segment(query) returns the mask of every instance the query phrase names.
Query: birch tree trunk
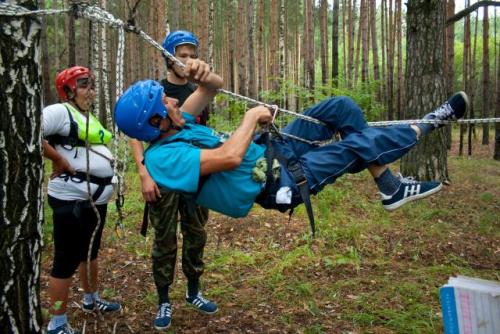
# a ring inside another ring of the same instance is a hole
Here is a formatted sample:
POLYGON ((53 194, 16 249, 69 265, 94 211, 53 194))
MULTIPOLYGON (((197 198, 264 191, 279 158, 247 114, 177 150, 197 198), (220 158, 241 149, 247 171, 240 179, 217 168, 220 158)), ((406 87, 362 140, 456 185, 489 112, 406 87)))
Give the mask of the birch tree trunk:
MULTIPOLYGON (((419 118, 441 104, 446 97, 443 76, 443 66, 444 38, 443 31, 445 27, 445 3, 440 0, 410 0, 408 4, 407 21, 407 59, 406 78, 407 114, 410 119, 419 118)), ((401 169, 404 175, 413 176, 421 180, 438 179, 442 181, 448 181, 446 140, 443 131, 433 131, 435 132, 420 139, 419 144, 410 153, 402 158, 401 169)))
MULTIPOLYGON (((43 206, 42 200, 43 166, 41 140, 41 109, 40 44, 41 23, 38 16, 26 16, 20 17, 0 16, 0 120, 0 204, 0 253, 2 257, 0 264, 0 333, 42 333, 42 320, 40 300, 40 268, 42 240, 43 206)), ((10 1, 31 10, 37 9, 37 0, 26 1, 10 1)))

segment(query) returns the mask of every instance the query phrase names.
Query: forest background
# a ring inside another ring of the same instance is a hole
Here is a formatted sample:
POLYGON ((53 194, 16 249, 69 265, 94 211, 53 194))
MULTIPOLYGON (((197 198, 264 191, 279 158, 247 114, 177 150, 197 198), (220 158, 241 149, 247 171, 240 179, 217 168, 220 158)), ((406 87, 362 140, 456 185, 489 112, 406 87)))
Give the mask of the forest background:
MULTIPOLYGON (((219 302, 222 312, 211 318, 200 316, 181 306, 184 282, 179 269, 173 289, 174 313, 173 331, 181 333, 241 332, 256 333, 434 333, 443 331, 437 289, 450 275, 463 274, 498 280, 500 229, 497 217, 500 213, 500 170, 497 140, 498 124, 448 127, 446 133, 451 187, 446 187, 442 194, 392 213, 383 211, 375 194, 367 194, 368 174, 348 175, 313 200, 319 232, 314 240, 309 236, 304 208, 299 207, 289 222, 285 215, 255 208, 247 219, 236 220, 212 213, 208 226, 209 240, 206 250, 207 271, 204 277, 204 291, 219 302)), ((369 121, 402 119, 419 116, 405 107, 418 80, 409 70, 409 54, 415 54, 408 42, 408 7, 400 0, 294 1, 290 0, 112 1, 91 1, 141 28, 160 43, 168 30, 187 29, 196 33, 200 40, 200 56, 222 75, 227 89, 298 112, 327 96, 348 95, 361 105, 369 121)), ((103 294, 125 304, 124 312, 116 318, 100 322, 74 308, 71 322, 80 329, 85 323, 97 333, 109 332, 116 324, 120 333, 132 330, 143 333, 155 332, 150 324, 157 308, 150 268, 151 235, 145 239, 136 233, 143 215, 140 188, 132 162, 128 159, 124 231, 115 233, 113 223, 118 218, 112 204, 103 249, 103 294)), ((499 117, 499 42, 496 10, 473 11, 437 32, 439 36, 426 47, 442 48, 438 75, 443 79, 446 96, 457 90, 466 90, 474 105, 468 117, 499 117)), ((112 107, 105 97, 115 101, 117 38, 115 30, 68 16, 45 16, 42 22, 41 51, 44 106, 56 102, 53 82, 57 71, 74 64, 90 66, 98 76, 100 101, 95 108, 104 123, 109 123, 112 107), (111 83, 105 92, 105 79, 111 83)), ((158 51, 132 33, 126 33, 125 86, 144 78, 162 79, 166 72, 164 60, 158 51)), ((246 105, 219 95, 209 124, 225 130, 233 130, 245 110, 246 105)), ((41 279, 42 307, 47 308, 46 288, 52 248, 50 210, 46 210, 41 279)), ((71 5, 69 1, 39 1, 40 7, 61 8, 71 5)), ((442 17, 453 17, 459 1, 447 1, 442 17)), ((72 306, 79 303, 79 293, 75 284, 72 306)), ((434 71, 433 65, 423 62, 425 70, 434 71)), ((13 195, 6 208, 16 207, 13 195)), ((463 1, 464 8, 474 5, 474 1, 463 1)))

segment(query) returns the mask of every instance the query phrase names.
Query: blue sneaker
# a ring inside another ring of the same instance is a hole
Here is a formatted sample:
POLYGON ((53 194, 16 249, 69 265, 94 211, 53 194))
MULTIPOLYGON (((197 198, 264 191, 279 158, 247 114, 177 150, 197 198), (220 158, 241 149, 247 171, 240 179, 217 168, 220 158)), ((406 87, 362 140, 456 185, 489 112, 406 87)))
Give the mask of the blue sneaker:
POLYGON ((171 324, 172 311, 172 307, 171 304, 167 303, 163 303, 159 305, 158 311, 156 317, 154 321, 154 325, 155 329, 160 330, 164 330, 169 328, 171 324))
POLYGON ((93 312, 96 308, 97 307, 101 313, 105 313, 103 314, 115 312, 121 310, 121 306, 119 303, 113 302, 108 302, 103 299, 96 299, 95 302, 87 304, 86 303, 82 303, 82 310, 85 312, 89 313, 93 312))
POLYGON ((186 303, 197 310, 203 313, 208 314, 213 314, 217 312, 218 311, 218 307, 215 303, 204 298, 200 292, 198 292, 198 293, 195 297, 191 297, 186 294, 186 303))
POLYGON ((380 193, 382 197, 382 203, 385 209, 391 211, 396 209, 409 202, 423 198, 431 195, 439 191, 442 187, 442 183, 434 181, 422 182, 416 181, 411 178, 403 178, 399 173, 401 184, 398 189, 395 193, 391 195, 387 195, 380 193))
POLYGON ((65 324, 60 326, 52 330, 48 330, 47 333, 48 334, 79 334, 82 332, 74 330, 70 327, 68 323, 65 324))
MULTIPOLYGON (((465 92, 461 91, 452 96, 438 108, 430 113, 425 115, 423 119, 431 119, 447 121, 448 120, 456 120, 462 118, 465 114, 469 106, 469 101, 468 97, 465 92)), ((442 127, 446 124, 435 124, 436 129, 442 127)))

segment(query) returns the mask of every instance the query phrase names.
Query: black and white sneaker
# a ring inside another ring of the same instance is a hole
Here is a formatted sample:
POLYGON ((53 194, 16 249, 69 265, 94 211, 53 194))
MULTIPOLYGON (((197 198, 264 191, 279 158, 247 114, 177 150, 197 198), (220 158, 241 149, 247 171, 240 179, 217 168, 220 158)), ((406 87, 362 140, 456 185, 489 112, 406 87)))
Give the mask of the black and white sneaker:
MULTIPOLYGON (((452 96, 445 102, 439 107, 430 113, 424 116, 423 119, 428 120, 446 121, 451 120, 455 120, 459 119, 463 117, 467 111, 469 107, 469 101, 468 97, 465 92, 461 91, 452 96)), ((433 125, 437 128, 443 127, 446 124, 437 123, 433 125)))
POLYGON ((399 175, 401 184, 396 192, 391 195, 387 195, 380 192, 382 199, 382 203, 385 209, 391 211, 397 209, 407 203, 416 200, 427 197, 439 191, 442 187, 442 183, 434 181, 421 182, 413 180, 412 178, 405 178, 399 175))

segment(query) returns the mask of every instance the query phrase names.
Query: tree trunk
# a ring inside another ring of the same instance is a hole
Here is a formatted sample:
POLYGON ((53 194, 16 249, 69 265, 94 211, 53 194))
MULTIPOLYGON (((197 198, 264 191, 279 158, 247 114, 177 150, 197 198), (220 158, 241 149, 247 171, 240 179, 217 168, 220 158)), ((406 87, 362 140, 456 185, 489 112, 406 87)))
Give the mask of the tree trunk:
MULTIPOLYGON (((419 118, 441 104, 445 97, 445 89, 443 77, 443 67, 444 37, 442 32, 445 27, 445 3, 440 0, 410 0, 408 4, 407 19, 407 57, 406 80, 407 112, 409 118, 419 118)), ((437 131, 421 139, 419 145, 402 159, 401 168, 403 174, 426 180, 437 179, 444 181, 448 180, 447 159, 447 152, 445 144, 445 137, 443 131, 437 131)))
POLYGON ((321 67, 321 71, 322 75, 321 80, 323 86, 326 86, 328 79, 328 41, 327 24, 328 4, 327 0, 321 0, 320 3, 319 15, 320 23, 320 51, 321 67))
POLYGON ((247 34, 248 60, 248 93, 249 97, 253 98, 257 98, 256 73, 255 54, 254 40, 255 14, 255 7, 254 0, 248 0, 247 23, 248 27, 247 34))
POLYGON ((360 0, 360 9, 359 14, 358 27, 356 41, 356 48, 355 56, 353 73, 354 77, 353 82, 353 86, 354 86, 358 83, 359 77, 359 72, 361 45, 362 20, 362 15, 364 8, 364 4, 365 0, 360 0))
MULTIPOLYGON (((470 67, 469 65, 470 59, 470 16, 466 16, 464 19, 464 34, 463 65, 463 83, 464 91, 470 95, 470 91, 469 86, 470 88, 470 75, 469 71, 470 67)), ((460 128, 459 154, 461 156, 463 155, 465 135, 466 134, 467 126, 461 123, 460 128)), ((465 116, 470 118, 470 110, 469 114, 465 116)), ((465 4, 468 6, 468 3, 465 4)))
POLYGON ((379 60, 378 55, 377 33, 376 24, 376 2, 371 0, 370 5, 370 22, 371 30, 370 34, 372 42, 373 64, 373 79, 376 81, 380 80, 379 60))
POLYGON ((396 91, 396 108, 397 116, 399 120, 405 119, 405 111, 403 107, 404 99, 404 89, 403 66, 402 35, 402 17, 401 0, 396 0, 395 23, 395 42, 397 53, 397 59, 398 59, 396 67, 397 78, 398 80, 396 91))
MULTIPOLYGON (((58 32, 60 31, 59 26, 59 18, 58 14, 53 16, 54 24, 54 52, 55 56, 54 57, 54 61, 55 71, 58 72, 61 70, 60 65, 60 59, 62 56, 60 53, 59 49, 60 45, 59 38, 59 34, 58 32)), ((59 0, 52 0, 52 8, 55 9, 59 9, 58 6, 59 0)))
POLYGON ((315 69, 314 62, 315 58, 314 45, 314 29, 313 6, 313 0, 305 0, 305 29, 304 34, 305 47, 304 54, 307 57, 304 59, 305 77, 305 86, 311 93, 314 91, 315 83, 315 69))
POLYGON ((259 10, 256 12, 258 13, 257 20, 258 24, 257 29, 258 33, 257 38, 257 43, 258 47, 257 54, 257 70, 258 74, 257 79, 257 90, 261 92, 264 88, 264 55, 265 44, 264 43, 264 22, 265 4, 265 0, 259 0, 258 6, 259 10))
MULTIPOLYGON (((229 89, 234 92, 236 87, 235 72, 235 67, 234 44, 234 29, 228 25, 228 34, 229 66, 228 70, 229 76, 229 89)), ((233 4, 232 0, 227 0, 227 14, 228 22, 233 22, 233 4)))
MULTIPOLYGON (((41 40, 42 60, 41 58, 42 66, 42 84, 43 92, 42 105, 45 106, 53 103, 51 86, 52 82, 50 72, 50 62, 48 45, 47 36, 47 21, 45 16, 41 16, 41 40)), ((45 0, 40 0, 40 8, 46 8, 45 0)))
MULTIPOLYGON (((76 51, 75 38, 76 40, 75 31, 75 21, 73 17, 69 15, 66 16, 67 36, 67 45, 68 51, 67 56, 68 54, 67 63, 67 67, 71 67, 76 65, 76 51)), ((74 1, 75 0, 71 0, 67 1, 67 7, 71 6, 74 1)))
POLYGON ((246 1, 239 1, 237 9, 237 21, 238 23, 236 27, 237 32, 236 47, 237 69, 238 77, 237 92, 243 95, 247 95, 247 75, 246 70, 247 58, 248 50, 247 52, 248 43, 245 38, 240 37, 248 34, 246 22, 247 15, 246 10, 247 10, 246 1))
POLYGON ((386 35, 387 41, 386 45, 387 47, 387 114, 389 121, 394 119, 394 55, 394 50, 395 32, 394 25, 392 4, 393 4, 392 0, 388 0, 388 14, 386 35))
MULTIPOLYGON (((470 87, 469 92, 470 90, 469 98, 470 96, 470 105, 469 118, 473 119, 475 116, 475 103, 474 103, 476 91, 476 66, 475 68, 476 60, 476 54, 477 36, 479 21, 479 15, 476 15, 475 21, 474 34, 474 42, 473 46, 470 51, 469 60, 470 58, 469 64, 470 68, 469 69, 470 80, 469 81, 470 87)), ((475 124, 469 124, 468 133, 468 157, 472 156, 472 140, 473 134, 475 138, 475 124)))
MULTIPOLYGON (((0 120, 0 204, 0 253, 2 257, 0 264, 0 333, 42 333, 42 321, 40 297, 40 269, 42 242, 43 204, 43 167, 41 137, 41 81, 39 64, 41 23, 38 15, 20 17, 0 16, 0 120)), ((31 11, 37 9, 37 1, 10 2, 14 4, 20 4, 31 11)))
POLYGON ((284 85, 285 75, 285 41, 286 37, 285 30, 285 12, 286 14, 285 5, 285 0, 280 0, 278 9, 279 13, 278 20, 278 61, 277 65, 278 83, 278 91, 282 92, 281 102, 280 106, 284 106, 286 99, 286 91, 280 88, 284 85))
POLYGON ((209 0, 208 9, 208 19, 209 17, 208 24, 208 32, 207 53, 207 60, 210 65, 214 65, 214 52, 213 54, 214 46, 214 0, 209 0))
MULTIPOLYGON (((488 44, 489 38, 489 27, 488 10, 488 6, 483 8, 484 15, 483 18, 483 66, 482 93, 483 97, 481 102, 482 110, 482 118, 489 118, 489 98, 490 92, 489 88, 490 84, 489 75, 489 48, 488 44)), ((482 141, 482 145, 489 145, 489 123, 484 123, 482 127, 483 131, 482 141)))
POLYGON ((348 57, 347 68, 347 87, 353 87, 354 59, 354 44, 355 28, 354 30, 355 22, 356 4, 356 0, 348 0, 348 54, 347 59, 348 57))
MULTIPOLYGON (((454 30, 454 23, 450 23, 447 27, 445 31, 445 55, 444 59, 445 73, 446 83, 445 81, 446 89, 446 95, 451 96, 454 92, 454 41, 455 37, 454 30)), ((455 9, 455 0, 447 0, 447 17, 454 15, 455 9)), ((446 136, 447 140, 447 148, 451 150, 452 132, 452 126, 448 127, 445 127, 446 136)))
POLYGON ((369 81, 368 74, 369 50, 369 46, 368 39, 369 41, 368 30, 368 26, 369 28, 368 22, 369 6, 367 2, 362 0, 361 4, 360 23, 362 43, 361 42, 362 48, 361 75, 361 80, 364 84, 369 81))
MULTIPOLYGON (((386 42, 387 28, 386 29, 387 22, 386 11, 387 13, 386 6, 386 0, 382 0, 381 5, 381 84, 380 95, 381 101, 387 102, 387 93, 386 95, 387 90, 386 69, 387 68, 386 59, 387 46, 386 42)), ((388 115, 386 113, 385 118, 388 119, 388 115)))
POLYGON ((199 54, 199 58, 205 61, 208 61, 208 36, 209 32, 208 25, 210 22, 208 19, 209 5, 208 0, 200 0, 198 3, 198 13, 196 17, 197 25, 197 35, 199 39, 199 48, 198 52, 199 54))
POLYGON ((268 55, 269 59, 269 65, 270 73, 268 80, 271 84, 271 90, 278 93, 279 87, 279 51, 279 22, 280 8, 281 0, 279 1, 271 1, 270 6, 270 24, 269 28, 270 32, 269 51, 268 55))
POLYGON ((344 83, 347 87, 348 85, 348 77, 347 62, 348 64, 347 55, 347 43, 348 39, 347 34, 348 34, 347 29, 348 24, 346 22, 347 10, 347 6, 346 1, 351 1, 349 0, 342 0, 342 40, 343 64, 342 69, 343 73, 344 83))
POLYGON ((339 20, 339 0, 333 0, 333 7, 332 30, 332 84, 334 87, 338 86, 339 66, 339 26, 338 28, 339 20))
MULTIPOLYGON (((495 52, 496 62, 495 61, 496 67, 496 95, 495 116, 496 118, 500 118, 500 57, 497 52, 495 52)), ((500 124, 498 121, 495 125, 495 139, 494 154, 493 158, 496 160, 500 160, 500 124)), ((496 23, 495 26, 495 39, 496 41, 497 32, 496 23)), ((497 22, 496 10, 495 13, 495 18, 494 22, 497 22)))

